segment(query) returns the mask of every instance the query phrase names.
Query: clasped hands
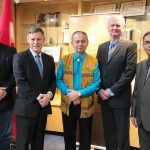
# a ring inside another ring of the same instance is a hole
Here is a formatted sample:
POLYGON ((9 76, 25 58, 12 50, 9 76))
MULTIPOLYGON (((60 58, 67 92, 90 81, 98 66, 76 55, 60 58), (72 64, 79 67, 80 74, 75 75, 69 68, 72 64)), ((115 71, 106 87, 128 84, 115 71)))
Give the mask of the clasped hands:
POLYGON ((107 88, 106 90, 102 89, 101 89, 99 92, 99 94, 103 101, 104 100, 108 100, 110 96, 110 94, 107 88))
POLYGON ((75 90, 70 89, 68 90, 69 92, 67 95, 70 100, 75 104, 73 105, 79 105, 81 101, 80 96, 81 95, 79 91, 75 91, 75 90))
POLYGON ((52 95, 51 95, 47 93, 48 94, 43 94, 41 93, 38 97, 37 99, 39 103, 41 106, 42 107, 44 107, 48 105, 50 100, 52 97, 52 95))
POLYGON ((0 87, 0 102, 4 97, 5 99, 6 94, 7 96, 6 87, 0 87))

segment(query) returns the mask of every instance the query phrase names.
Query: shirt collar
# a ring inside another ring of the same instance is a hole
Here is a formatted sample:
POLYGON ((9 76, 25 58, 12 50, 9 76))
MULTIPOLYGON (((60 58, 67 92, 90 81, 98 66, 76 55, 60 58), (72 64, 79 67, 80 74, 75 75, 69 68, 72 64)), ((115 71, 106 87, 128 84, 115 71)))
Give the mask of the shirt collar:
MULTIPOLYGON (((30 51, 34 58, 36 58, 34 57, 38 54, 36 53, 35 53, 30 47, 30 51)), ((41 59, 41 53, 42 55, 41 51, 38 55, 40 56, 41 59)))
POLYGON ((113 40, 110 40, 110 46, 111 44, 118 45, 122 38, 121 36, 121 38, 113 40))
POLYGON ((81 60, 85 60, 84 59, 86 55, 86 53, 85 53, 78 55, 78 53, 76 52, 74 52, 74 60, 76 60, 80 55, 81 59, 81 60))

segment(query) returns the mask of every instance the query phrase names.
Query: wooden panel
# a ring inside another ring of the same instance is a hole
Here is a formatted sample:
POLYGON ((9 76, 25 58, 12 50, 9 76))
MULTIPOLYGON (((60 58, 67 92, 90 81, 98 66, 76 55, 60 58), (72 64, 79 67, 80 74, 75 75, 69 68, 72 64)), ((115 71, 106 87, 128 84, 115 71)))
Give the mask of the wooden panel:
POLYGON ((138 132, 138 128, 135 128, 131 122, 130 120, 130 146, 136 147, 139 148, 139 143, 138 132))
MULTIPOLYGON (((69 18, 69 25, 70 37, 74 31, 80 30, 85 31, 88 35, 89 40, 89 44, 87 49, 86 52, 91 55, 96 56, 97 50, 100 43, 104 42, 109 39, 109 35, 107 31, 107 21, 109 16, 107 15, 87 15, 83 16, 73 16, 69 18)), ((71 43, 69 46, 70 52, 73 52, 73 49, 71 43)))
POLYGON ((61 118, 62 114, 61 116, 61 111, 59 106, 52 106, 52 115, 48 115, 47 119, 47 123, 46 130, 49 131, 59 132, 63 132, 62 117, 61 118))
POLYGON ((93 120, 92 133, 92 145, 101 146, 105 146, 104 136, 103 129, 102 119, 101 112, 101 107, 97 102, 97 97, 95 97, 95 111, 93 116, 93 120))

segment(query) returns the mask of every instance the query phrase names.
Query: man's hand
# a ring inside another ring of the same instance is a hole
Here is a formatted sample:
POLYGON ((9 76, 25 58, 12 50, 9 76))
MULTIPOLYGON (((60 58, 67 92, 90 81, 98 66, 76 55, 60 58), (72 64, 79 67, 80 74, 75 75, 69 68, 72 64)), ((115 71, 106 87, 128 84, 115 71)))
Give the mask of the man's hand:
POLYGON ((99 92, 99 94, 103 101, 104 100, 108 100, 110 96, 110 95, 107 89, 105 90, 101 89, 99 92))
POLYGON ((71 90, 70 88, 69 93, 68 95, 67 93, 67 95, 71 101, 73 101, 79 99, 81 94, 80 93, 79 91, 71 90))
POLYGON ((78 91, 72 90, 70 88, 69 93, 68 95, 67 93, 67 95, 72 102, 73 100, 74 105, 79 105, 81 101, 80 97, 81 95, 82 94, 78 91))
POLYGON ((73 101, 73 102, 75 106, 80 104, 81 100, 80 98, 73 101))
POLYGON ((39 97, 38 101, 42 108, 43 107, 44 107, 48 105, 50 100, 52 97, 52 95, 48 94, 41 94, 37 97, 39 97))
POLYGON ((137 119, 135 117, 131 117, 131 121, 134 126, 137 127, 137 119))
POLYGON ((4 97, 5 99, 6 94, 7 96, 6 88, 4 87, 0 87, 0 99, 1 101, 4 97))

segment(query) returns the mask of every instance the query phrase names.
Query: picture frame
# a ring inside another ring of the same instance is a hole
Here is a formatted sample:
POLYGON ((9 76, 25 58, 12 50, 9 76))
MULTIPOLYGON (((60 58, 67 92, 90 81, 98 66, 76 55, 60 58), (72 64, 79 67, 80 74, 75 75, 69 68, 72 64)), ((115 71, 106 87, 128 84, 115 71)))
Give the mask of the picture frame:
POLYGON ((46 54, 50 55, 54 58, 54 62, 58 63, 60 60, 60 56, 61 46, 45 46, 42 48, 42 52, 46 53, 46 54))
POLYGON ((99 5, 95 5, 94 8, 93 13, 102 13, 115 12, 116 10, 116 4, 115 3, 113 4, 99 5))
POLYGON ((120 14, 124 16, 131 16, 144 15, 145 13, 146 0, 141 0, 139 1, 134 1, 121 3, 120 14))

